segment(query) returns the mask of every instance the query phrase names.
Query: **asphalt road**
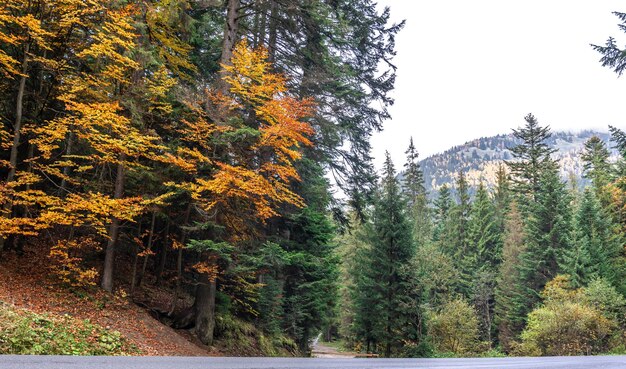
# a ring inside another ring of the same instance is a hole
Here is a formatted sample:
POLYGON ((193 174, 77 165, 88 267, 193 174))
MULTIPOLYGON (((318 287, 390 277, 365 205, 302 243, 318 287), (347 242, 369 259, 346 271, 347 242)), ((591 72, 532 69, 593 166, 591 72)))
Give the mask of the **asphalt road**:
POLYGON ((226 358, 186 357, 81 357, 59 356, 0 356, 0 369, 146 369, 334 369, 400 369, 413 368, 456 369, 464 368, 475 369, 583 369, 596 368, 607 369, 626 368, 626 356, 567 357, 521 358, 444 359, 317 359, 295 358, 226 358))

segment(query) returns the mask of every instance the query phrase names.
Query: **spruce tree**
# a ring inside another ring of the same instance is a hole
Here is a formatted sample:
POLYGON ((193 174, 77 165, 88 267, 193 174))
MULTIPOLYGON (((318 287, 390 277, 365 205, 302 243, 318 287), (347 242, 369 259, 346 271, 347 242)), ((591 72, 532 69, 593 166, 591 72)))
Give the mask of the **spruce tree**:
POLYGON ((623 286, 623 262, 620 257, 623 246, 623 237, 614 231, 616 226, 612 224, 611 219, 601 206, 593 191, 587 189, 584 193, 577 213, 575 217, 574 247, 566 258, 564 272, 570 275, 570 280, 574 287, 580 287, 597 278, 602 278, 611 283, 620 290, 623 286))
POLYGON ((593 136, 584 143, 584 152, 580 155, 583 162, 584 173, 583 176, 591 180, 596 191, 598 193, 608 184, 611 178, 611 166, 608 160, 610 156, 610 153, 604 142, 598 136, 593 136))
POLYGON ((419 155, 413 143, 413 139, 411 137, 409 147, 406 152, 406 159, 402 190, 407 201, 413 226, 414 234, 416 245, 421 246, 430 241, 432 234, 432 227, 431 212, 424 184, 424 177, 418 159, 419 155))
POLYGON ((451 192, 449 186, 445 184, 439 188, 437 200, 435 198, 434 205, 434 215, 435 225, 433 235, 433 241, 441 241, 445 236, 446 225, 448 222, 452 205, 451 192))
POLYGON ((545 169, 539 181, 539 187, 536 197, 536 201, 530 205, 526 231, 526 238, 527 248, 521 256, 520 264, 518 265, 520 277, 518 281, 519 289, 514 308, 517 315, 515 320, 524 319, 540 300, 540 294, 547 282, 554 278, 558 273, 562 271, 566 262, 566 254, 570 252, 572 224, 571 219, 570 196, 565 187, 565 183, 560 180, 557 166, 553 165, 545 169))
POLYGON ((513 190, 524 196, 529 196, 532 200, 536 200, 540 187, 540 179, 543 172, 554 164, 551 156, 556 150, 550 148, 546 142, 551 136, 549 126, 541 127, 536 119, 531 113, 525 117, 526 125, 518 129, 513 129, 513 136, 522 142, 511 149, 515 161, 506 162, 511 172, 511 176, 513 183, 513 190))
POLYGON ((460 273, 460 281, 457 290, 466 297, 470 297, 471 293, 471 283, 473 270, 476 265, 476 255, 470 247, 469 220, 471 209, 471 205, 469 191, 469 187, 464 172, 459 171, 456 187, 458 203, 452 207, 449 222, 447 226, 447 236, 442 245, 444 250, 452 257, 455 262, 455 267, 460 273))
MULTIPOLYGON (((405 328, 410 318, 402 307, 406 302, 405 298, 409 295, 412 278, 408 267, 415 253, 410 224, 406 212, 406 204, 401 194, 394 166, 388 153, 384 166, 381 187, 376 200, 372 215, 370 241, 371 247, 366 255, 366 271, 363 279, 364 285, 359 286, 359 294, 367 298, 359 303, 366 303, 373 304, 369 312, 376 318, 371 323, 371 337, 363 337, 371 340, 380 345, 380 351, 384 356, 389 357, 401 347, 403 338, 401 333, 405 328)), ((358 312, 365 312, 364 306, 358 312)))
POLYGON ((514 313, 515 299, 520 289, 519 283, 520 273, 517 267, 521 260, 521 256, 526 250, 524 225, 521 214, 515 202, 511 203, 505 222, 505 229, 503 237, 502 262, 498 268, 497 283, 495 295, 495 322, 498 332, 498 340, 505 352, 509 352, 517 334, 523 329, 523 318, 514 313))
POLYGON ((469 249, 464 253, 461 274, 466 291, 470 291, 471 297, 479 317, 482 338, 488 342, 492 341, 492 330, 494 295, 496 268, 499 264, 501 255, 501 237, 495 217, 495 207, 482 181, 481 181, 478 188, 474 202, 470 211, 469 220, 469 249))
POLYGON ((481 181, 478 188, 475 199, 470 212, 469 223, 469 237, 473 248, 477 256, 477 264, 479 268, 494 269, 499 265, 501 257, 501 236, 498 229, 498 224, 496 218, 496 209, 482 181, 481 181))

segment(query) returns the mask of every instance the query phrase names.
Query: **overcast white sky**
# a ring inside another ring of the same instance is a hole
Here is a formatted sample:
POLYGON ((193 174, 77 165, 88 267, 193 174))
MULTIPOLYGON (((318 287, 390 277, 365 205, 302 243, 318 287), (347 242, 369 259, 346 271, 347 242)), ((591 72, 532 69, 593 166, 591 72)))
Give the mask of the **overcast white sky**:
POLYGON ((590 43, 603 44, 610 35, 616 37, 619 45, 626 44, 626 36, 617 28, 618 20, 611 11, 626 11, 626 2, 614 0, 591 1, 573 0, 536 0, 514 1, 492 0, 379 0, 379 6, 390 6, 393 21, 406 20, 406 25, 397 38, 395 63, 398 68, 394 95, 396 102, 390 110, 393 118, 386 122, 384 132, 375 135, 372 140, 376 167, 380 169, 385 150, 389 151, 398 167, 404 163, 404 153, 411 135, 422 158, 478 137, 506 133, 524 123, 523 117, 531 111, 542 125, 548 124, 555 130, 579 130, 591 128, 606 130, 608 124, 626 129, 626 76, 619 78, 610 69, 601 67, 599 61, 600 55, 591 49, 590 43))

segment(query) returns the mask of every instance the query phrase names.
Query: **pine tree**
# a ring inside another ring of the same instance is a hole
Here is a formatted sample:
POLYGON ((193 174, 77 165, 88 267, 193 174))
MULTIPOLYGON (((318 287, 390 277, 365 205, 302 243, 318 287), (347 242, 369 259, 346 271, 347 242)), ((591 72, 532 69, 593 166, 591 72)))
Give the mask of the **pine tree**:
POLYGON ((409 206, 413 205, 418 197, 426 192, 424 185, 424 176, 418 161, 419 155, 414 145, 412 137, 411 136, 409 146, 405 153, 406 155, 406 162, 404 166, 405 169, 403 175, 402 190, 406 197, 407 197, 409 206))
POLYGON ((531 113, 525 117, 526 125, 518 129, 513 130, 513 136, 522 142, 511 149, 515 161, 508 161, 506 162, 511 172, 511 176, 513 183, 513 190, 522 195, 535 200, 540 189, 540 179, 544 171, 552 166, 554 162, 551 158, 551 154, 557 150, 550 148, 546 142, 551 136, 549 127, 541 127, 536 119, 531 113))
POLYGON ((476 255, 472 255, 470 247, 469 222, 469 218, 471 210, 471 205, 469 191, 469 187, 465 175, 463 171, 459 171, 456 186, 456 190, 458 199, 458 203, 451 208, 447 233, 447 239, 442 246, 455 261, 455 266, 461 274, 461 280, 458 289, 465 297, 469 297, 471 288, 470 284, 472 268, 475 264, 475 260, 476 255))
POLYGON ((445 232, 447 224, 449 220, 450 212, 452 205, 452 201, 450 189, 445 183, 439 190, 437 199, 435 199, 434 204, 435 209, 434 210, 435 225, 433 235, 433 241, 442 241, 446 236, 445 232))
POLYGON ((608 184, 611 179, 611 166, 608 160, 610 156, 610 153, 604 142, 598 136, 593 136, 584 143, 584 152, 580 155, 584 163, 584 177, 590 179, 591 179, 597 194, 601 192, 604 187, 608 184))
POLYGON ((359 286, 359 293, 365 297, 365 301, 360 302, 362 313, 363 303, 375 303, 373 310, 375 321, 370 321, 371 327, 371 334, 362 338, 380 344, 382 354, 388 358, 402 346, 402 334, 408 319, 406 312, 402 307, 405 303, 412 278, 408 266, 415 253, 415 249, 412 238, 411 227, 406 214, 406 204, 402 198, 394 167, 389 155, 387 154, 384 166, 380 192, 374 207, 372 218, 370 241, 371 245, 366 259, 365 284, 359 286))
POLYGON ((500 344, 506 352, 510 351, 517 334, 523 330, 523 318, 515 314, 515 306, 516 298, 519 293, 519 284, 520 272, 517 267, 521 261, 521 255, 526 251, 524 225, 521 214, 515 202, 511 203, 505 222, 505 228, 503 236, 502 262, 498 268, 497 283, 495 295, 495 321, 498 331, 498 339, 500 344))
POLYGON ((520 258, 519 271, 519 293, 515 298, 514 307, 517 321, 524 319, 540 300, 540 294, 547 282, 553 279, 565 266, 566 254, 570 251, 572 236, 572 218, 570 205, 571 200, 564 183, 560 180, 557 167, 554 165, 544 171, 539 181, 539 189, 536 195, 536 202, 530 205, 526 234, 527 248, 520 258))
POLYGON ((593 191, 587 189, 584 193, 575 218, 574 246, 567 256, 563 273, 570 275, 570 281, 574 287, 581 287, 598 278, 603 278, 622 291, 624 284, 623 279, 624 265, 620 258, 623 245, 623 237, 615 232, 615 226, 598 201, 593 191))
POLYGON ((428 203, 427 194, 424 185, 424 178, 423 173, 418 162, 418 153, 414 146, 412 137, 409 146, 406 152, 407 155, 402 186, 403 195, 407 198, 407 204, 410 210, 411 219, 414 225, 413 230, 416 245, 421 246, 430 241, 432 232, 431 210, 428 203))

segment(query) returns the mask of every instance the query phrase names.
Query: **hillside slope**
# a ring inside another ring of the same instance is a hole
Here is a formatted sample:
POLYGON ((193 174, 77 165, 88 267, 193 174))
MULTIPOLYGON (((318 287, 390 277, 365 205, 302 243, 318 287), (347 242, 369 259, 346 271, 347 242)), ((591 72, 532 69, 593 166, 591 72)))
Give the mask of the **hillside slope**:
POLYGON ((69 317, 83 320, 88 319, 92 322, 111 331, 117 331, 139 350, 138 354, 147 355, 210 356, 220 356, 219 352, 202 347, 190 341, 185 331, 177 331, 161 323, 150 315, 148 311, 137 306, 122 295, 112 295, 97 289, 88 292, 79 290, 73 291, 56 285, 49 280, 45 258, 31 250, 26 249, 26 255, 19 257, 12 253, 3 253, 0 262, 0 301, 13 307, 39 314, 45 314, 51 317, 69 317))
MULTIPOLYGON (((488 137, 484 137, 470 141, 462 145, 453 147, 440 154, 433 155, 424 159, 420 163, 424 172, 425 186, 431 198, 436 196, 437 190, 444 184, 453 184, 459 170, 463 170, 466 174, 471 186, 475 188, 482 179, 489 187, 495 183, 495 176, 498 165, 504 161, 513 159, 510 149, 519 143, 511 134, 488 137)), ((555 132, 547 143, 558 150, 553 156, 560 161, 562 179, 566 179, 573 174, 580 184, 584 184, 586 180, 582 178, 583 166, 580 156, 586 140, 595 135, 601 138, 610 147, 609 134, 595 131, 584 131, 576 133, 566 132, 555 132)))

